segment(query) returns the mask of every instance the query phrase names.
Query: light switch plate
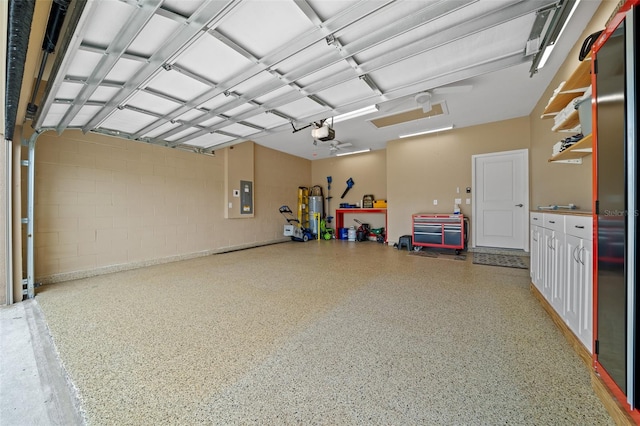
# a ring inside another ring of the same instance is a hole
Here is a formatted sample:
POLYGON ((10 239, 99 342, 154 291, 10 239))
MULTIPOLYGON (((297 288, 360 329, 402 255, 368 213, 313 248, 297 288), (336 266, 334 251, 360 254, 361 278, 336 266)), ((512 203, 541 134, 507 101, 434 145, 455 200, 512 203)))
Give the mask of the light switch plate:
POLYGON ((462 200, 459 198, 455 198, 454 203, 459 205, 460 204, 462 203, 462 200))
POLYGON ((433 200, 433 205, 438 205, 438 200, 433 200))
POLYGON ((471 200, 470 198, 466 198, 466 203, 467 205, 471 204, 471 200))

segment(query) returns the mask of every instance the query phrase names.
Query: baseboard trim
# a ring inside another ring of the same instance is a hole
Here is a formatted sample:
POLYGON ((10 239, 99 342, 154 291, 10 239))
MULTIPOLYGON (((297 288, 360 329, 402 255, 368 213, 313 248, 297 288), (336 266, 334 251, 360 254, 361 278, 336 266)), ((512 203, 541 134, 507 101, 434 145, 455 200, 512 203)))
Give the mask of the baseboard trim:
POLYGON ((43 285, 80 279, 135 269, 162 264, 186 260, 218 254, 276 244, 291 241, 289 237, 258 243, 252 243, 226 247, 213 250, 209 250, 161 258, 108 266, 87 270, 76 271, 51 275, 47 276, 37 277, 35 281, 43 285))

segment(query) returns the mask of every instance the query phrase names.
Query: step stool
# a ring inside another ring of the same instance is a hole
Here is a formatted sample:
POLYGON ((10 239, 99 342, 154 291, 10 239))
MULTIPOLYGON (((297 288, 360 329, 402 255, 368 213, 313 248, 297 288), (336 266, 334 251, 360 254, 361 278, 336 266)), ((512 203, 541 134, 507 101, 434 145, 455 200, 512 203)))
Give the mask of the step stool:
POLYGON ((410 235, 404 235, 399 238, 399 241, 397 245, 397 250, 401 250, 405 245, 408 251, 412 251, 413 249, 412 240, 412 236, 410 235))

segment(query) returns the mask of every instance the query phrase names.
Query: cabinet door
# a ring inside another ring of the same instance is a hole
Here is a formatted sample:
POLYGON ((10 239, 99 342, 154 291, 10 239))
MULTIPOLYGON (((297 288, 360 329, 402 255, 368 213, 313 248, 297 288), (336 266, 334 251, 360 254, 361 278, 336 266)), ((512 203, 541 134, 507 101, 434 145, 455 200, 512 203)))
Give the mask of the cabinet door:
POLYGON ((537 249, 539 246, 538 236, 537 234, 538 232, 537 227, 532 225, 530 228, 530 277, 531 281, 537 288, 536 277, 536 272, 538 259, 537 254, 537 249))
POLYGON ((566 271, 564 250, 565 250, 565 234, 557 231, 553 231, 552 246, 553 253, 552 258, 552 265, 551 304, 561 317, 564 317, 566 308, 565 310, 566 289, 567 285, 566 278, 566 271))
POLYGON ((566 272, 566 287, 565 312, 564 320, 576 336, 580 337, 580 319, 582 310, 582 295, 584 291, 582 279, 583 277, 583 266, 580 259, 582 248, 582 240, 575 236, 567 234, 565 244, 566 272))
POLYGON ((580 306, 579 329, 578 336, 588 350, 592 353, 593 333, 593 242, 590 240, 581 240, 581 247, 577 257, 581 266, 580 306))
POLYGON ((555 271, 554 262, 554 230, 544 228, 542 234, 542 252, 543 256, 542 265, 542 293, 547 300, 551 302, 552 298, 551 294, 555 271))
POLYGON ((543 291, 542 285, 543 275, 543 241, 542 228, 534 225, 531 228, 530 247, 530 274, 532 282, 539 291, 543 291))

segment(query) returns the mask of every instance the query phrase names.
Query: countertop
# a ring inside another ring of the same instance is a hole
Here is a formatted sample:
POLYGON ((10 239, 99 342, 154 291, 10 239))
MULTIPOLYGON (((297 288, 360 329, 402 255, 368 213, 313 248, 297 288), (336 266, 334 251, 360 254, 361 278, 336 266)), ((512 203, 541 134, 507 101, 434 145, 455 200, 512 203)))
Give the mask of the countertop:
POLYGON ((590 211, 583 210, 577 209, 561 209, 553 210, 539 209, 535 209, 530 212, 537 213, 548 213, 568 215, 588 216, 592 216, 594 214, 590 211))

